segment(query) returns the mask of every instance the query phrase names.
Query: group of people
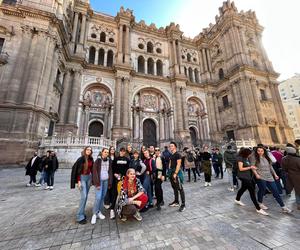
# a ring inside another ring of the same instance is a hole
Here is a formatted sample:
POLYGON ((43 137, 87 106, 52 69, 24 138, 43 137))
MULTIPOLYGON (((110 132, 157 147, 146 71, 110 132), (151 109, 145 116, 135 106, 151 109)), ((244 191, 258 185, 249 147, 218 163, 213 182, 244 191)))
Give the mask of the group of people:
MULTIPOLYGON (((120 149, 117 154, 115 147, 104 148, 94 160, 91 146, 84 148, 83 152, 72 167, 71 180, 71 188, 78 187, 81 196, 76 221, 84 225, 87 221, 85 209, 91 185, 95 186, 95 199, 93 209, 93 215, 91 219, 91 224, 95 224, 97 219, 106 219, 102 209, 110 209, 110 219, 114 219, 117 215, 122 221, 126 221, 130 216, 139 221, 143 220, 140 213, 154 207, 159 211, 165 204, 162 185, 164 181, 169 180, 174 193, 174 200, 168 206, 173 207, 179 207, 180 212, 185 211, 185 195, 183 185, 184 175, 187 171, 187 182, 191 182, 191 171, 194 177, 194 182, 204 173, 204 187, 211 187, 213 169, 216 179, 223 179, 224 171, 228 175, 229 191, 237 191, 235 203, 241 206, 246 206, 240 199, 247 189, 258 214, 267 215, 268 208, 263 202, 265 195, 270 192, 281 208, 282 213, 289 213, 293 211, 287 207, 282 198, 284 189, 288 197, 294 188, 296 197, 297 207, 300 211, 300 159, 299 152, 300 140, 296 140, 294 145, 289 143, 284 150, 273 147, 269 148, 261 144, 253 148, 242 148, 238 151, 233 145, 228 145, 222 154, 220 148, 210 148, 204 145, 203 149, 185 147, 182 152, 178 152, 176 143, 172 142, 161 152, 160 148, 142 146, 140 151, 134 150, 130 144, 120 149)), ((47 155, 41 158, 35 153, 26 166, 26 175, 30 176, 30 180, 27 186, 41 186, 43 181, 47 183, 45 189, 53 190, 54 174, 58 167, 58 162, 54 152, 47 151, 47 155), (36 176, 38 171, 42 172, 40 180, 36 182, 36 176)))
POLYGON ((259 144, 252 149, 248 148, 241 148, 237 154, 234 154, 234 151, 231 146, 228 147, 224 154, 226 169, 229 169, 229 176, 232 177, 232 183, 237 187, 238 183, 237 178, 241 181, 241 186, 236 195, 235 203, 241 206, 246 206, 241 200, 241 197, 247 189, 258 214, 267 215, 269 214, 265 211, 269 208, 262 202, 266 193, 271 193, 276 201, 280 205, 282 213, 290 213, 293 211, 286 206, 282 198, 283 194, 283 189, 285 189, 286 195, 290 196, 293 189, 295 190, 297 209, 300 210, 300 158, 298 148, 300 144, 300 140, 296 140, 295 145, 289 144, 287 146, 284 150, 274 147, 269 148, 261 144, 259 144))
POLYGON ((171 142, 169 146, 170 152, 167 147, 162 153, 159 148, 151 146, 147 149, 144 145, 140 151, 133 150, 130 144, 126 148, 120 148, 118 156, 114 147, 107 148, 103 148, 95 160, 92 155, 92 147, 85 147, 81 155, 72 167, 71 180, 71 188, 75 188, 76 184, 80 192, 80 202, 77 214, 77 222, 84 225, 87 221, 85 213, 85 209, 89 191, 92 184, 95 188, 95 198, 93 210, 93 215, 91 219, 91 224, 95 224, 97 219, 105 219, 103 212, 104 207, 110 210, 110 219, 114 219, 117 213, 121 220, 126 221, 130 216, 139 221, 143 220, 139 212, 144 212, 151 208, 155 205, 157 210, 161 210, 161 206, 164 206, 164 201, 162 183, 168 178, 174 191, 174 201, 168 205, 172 207, 179 207, 180 212, 185 211, 185 196, 183 186, 183 173, 181 169, 181 163, 182 157, 177 151, 177 146, 175 142, 171 142), (154 193, 156 198, 156 204, 154 204, 154 193), (181 199, 181 205, 179 202, 179 194, 181 199))
POLYGON ((34 152, 34 154, 25 167, 26 173, 24 174, 29 176, 29 183, 25 186, 29 187, 33 186, 36 187, 40 187, 44 184, 46 184, 45 188, 43 189, 48 190, 53 190, 54 186, 54 176, 56 171, 59 167, 59 163, 55 153, 54 151, 48 150, 45 156, 41 157, 39 157, 37 152, 34 152), (36 178, 38 172, 41 172, 40 177, 38 182, 36 178))

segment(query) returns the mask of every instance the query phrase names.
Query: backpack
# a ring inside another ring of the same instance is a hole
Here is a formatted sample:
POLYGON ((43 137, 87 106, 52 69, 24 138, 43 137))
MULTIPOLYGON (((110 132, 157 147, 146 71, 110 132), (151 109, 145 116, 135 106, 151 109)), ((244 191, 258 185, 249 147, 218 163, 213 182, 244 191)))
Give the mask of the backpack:
POLYGON ((187 161, 189 162, 193 162, 194 161, 194 157, 192 153, 190 152, 188 152, 186 158, 187 156, 187 161))

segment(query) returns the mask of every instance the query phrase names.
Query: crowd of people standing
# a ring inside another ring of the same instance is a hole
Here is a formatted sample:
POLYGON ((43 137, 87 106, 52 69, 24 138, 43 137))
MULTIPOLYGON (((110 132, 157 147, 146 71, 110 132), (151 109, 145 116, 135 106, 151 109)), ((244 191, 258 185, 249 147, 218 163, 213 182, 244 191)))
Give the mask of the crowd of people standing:
MULTIPOLYGON (((110 220, 119 217, 123 222, 132 217, 139 221, 143 220, 141 214, 154 207, 159 211, 165 204, 163 192, 163 183, 168 180, 174 192, 174 199, 168 206, 173 207, 179 207, 178 211, 182 212, 186 209, 185 202, 185 194, 183 185, 185 173, 187 171, 187 182, 196 182, 204 175, 204 186, 209 189, 212 185, 212 179, 223 179, 225 171, 228 179, 228 190, 232 192, 237 191, 234 203, 240 206, 245 206, 241 199, 247 189, 257 212, 262 215, 268 215, 268 208, 263 202, 265 195, 269 193, 273 195, 274 199, 279 205, 283 213, 289 214, 293 211, 284 204, 283 194, 290 196, 293 189, 295 190, 297 209, 300 210, 300 159, 299 152, 300 140, 296 140, 294 145, 289 143, 284 149, 269 147, 259 144, 253 148, 241 148, 238 152, 234 145, 228 145, 225 150, 216 147, 212 148, 205 146, 201 148, 183 148, 182 153, 178 151, 176 143, 172 142, 161 151, 158 147, 151 146, 147 147, 142 146, 140 150, 133 149, 130 144, 121 148, 117 154, 115 147, 105 148, 94 159, 92 148, 89 146, 84 148, 83 152, 72 167, 71 180, 71 188, 77 187, 80 192, 80 201, 76 221, 81 224, 85 224, 87 220, 85 211, 90 187, 95 186, 95 199, 91 224, 95 224, 98 217, 101 221, 106 218, 104 208, 109 210, 110 220)), ((26 173, 30 178, 28 186, 41 186, 42 182, 47 182, 45 189, 53 190, 55 172, 58 168, 58 161, 54 152, 48 151, 46 156, 39 158, 36 152, 26 166, 26 173), (41 177, 37 182, 36 177, 38 171, 42 172, 41 177)))

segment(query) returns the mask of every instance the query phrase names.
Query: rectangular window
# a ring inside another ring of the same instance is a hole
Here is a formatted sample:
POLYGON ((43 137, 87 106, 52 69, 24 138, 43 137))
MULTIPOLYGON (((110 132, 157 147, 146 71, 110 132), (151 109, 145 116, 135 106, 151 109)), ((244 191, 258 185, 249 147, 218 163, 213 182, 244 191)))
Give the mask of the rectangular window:
POLYGON ((2 3, 5 4, 15 5, 17 2, 17 0, 3 0, 2 3))
POLYGON ((228 131, 226 131, 227 137, 230 141, 231 139, 234 140, 235 140, 235 138, 234 131, 232 130, 228 131))
POLYGON ((51 120, 49 126, 48 132, 48 136, 52 136, 54 131, 54 121, 51 120))
POLYGON ((262 100, 267 100, 266 94, 264 89, 260 89, 261 99, 262 100))
POLYGON ((228 95, 227 97, 227 95, 222 97, 223 106, 224 108, 229 107, 228 95))
POLYGON ((4 38, 0 38, 0 54, 1 54, 3 47, 5 39, 4 38))
POLYGON ((272 141, 275 143, 278 143, 279 142, 278 137, 276 132, 276 128, 274 127, 269 127, 269 129, 272 141))

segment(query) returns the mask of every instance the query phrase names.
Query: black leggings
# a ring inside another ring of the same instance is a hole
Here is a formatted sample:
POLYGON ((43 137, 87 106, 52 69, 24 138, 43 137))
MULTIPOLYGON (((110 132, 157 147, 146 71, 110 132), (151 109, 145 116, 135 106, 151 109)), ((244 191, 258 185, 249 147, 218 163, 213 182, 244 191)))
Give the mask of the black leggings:
POLYGON ((182 184, 181 183, 177 175, 175 180, 173 176, 171 176, 171 180, 170 178, 172 188, 173 188, 175 200, 173 200, 177 203, 179 203, 179 197, 178 193, 180 193, 182 205, 185 205, 185 195, 182 184))
POLYGON ((205 182, 206 182, 210 183, 211 181, 211 174, 205 173, 204 172, 205 182))
POLYGON ((162 181, 160 179, 156 179, 155 182, 155 192, 157 200, 157 205, 160 205, 162 203, 163 199, 162 181))
POLYGON ((255 191, 255 184, 254 180, 251 180, 241 179, 242 184, 241 187, 238 192, 236 198, 237 201, 240 201, 240 199, 244 192, 247 190, 249 191, 250 197, 257 210, 260 210, 260 207, 257 201, 255 191))
POLYGON ((188 179, 190 182, 191 178, 191 170, 192 170, 194 177, 194 181, 196 181, 196 168, 190 168, 192 169, 188 168, 187 170, 188 174, 188 179))

